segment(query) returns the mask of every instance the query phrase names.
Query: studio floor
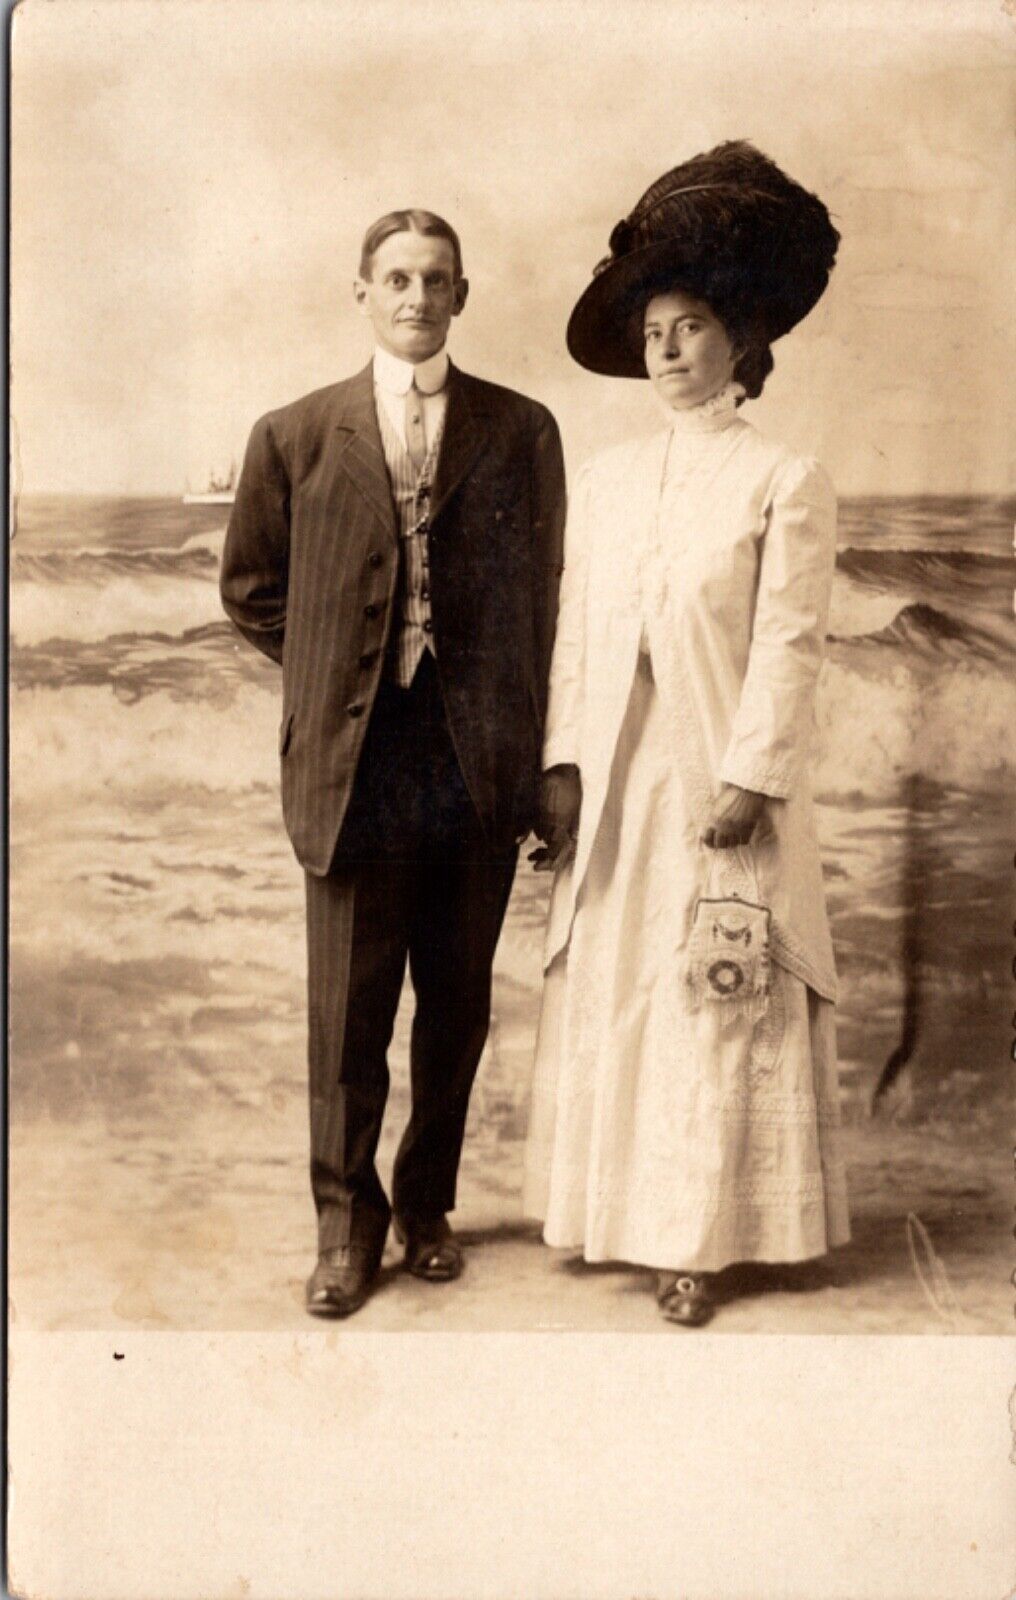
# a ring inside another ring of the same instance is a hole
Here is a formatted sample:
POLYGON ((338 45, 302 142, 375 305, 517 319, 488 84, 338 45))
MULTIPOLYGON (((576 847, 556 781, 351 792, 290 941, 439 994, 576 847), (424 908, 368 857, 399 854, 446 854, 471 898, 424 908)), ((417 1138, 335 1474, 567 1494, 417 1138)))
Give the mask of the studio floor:
MULTIPOLYGON (((192 1121, 172 1132, 83 1121, 71 1126, 37 1121, 15 1130, 11 1149, 10 1286, 15 1325, 30 1329, 307 1330, 314 1326, 303 1309, 303 1281, 312 1264, 314 1231, 304 1169, 304 1123, 297 1106, 281 1095, 274 1106, 197 1106, 192 1121)), ((1012 1328, 1011 1187, 1007 1159, 991 1129, 974 1123, 909 1125, 867 1120, 846 1127, 853 1220, 853 1241, 824 1260, 791 1268, 732 1268, 719 1279, 720 1307, 710 1333, 999 1333, 1012 1328)), ((441 1287, 421 1283, 401 1270, 393 1237, 372 1301, 346 1326, 359 1330, 594 1330, 693 1335, 665 1326, 652 1304, 652 1274, 626 1266, 588 1266, 574 1253, 551 1251, 540 1242, 538 1225, 519 1215, 522 1140, 489 1140, 481 1130, 464 1155, 456 1224, 468 1249, 461 1280, 441 1287)), ((397 1130, 393 1118, 384 1143, 389 1153, 397 1130)))

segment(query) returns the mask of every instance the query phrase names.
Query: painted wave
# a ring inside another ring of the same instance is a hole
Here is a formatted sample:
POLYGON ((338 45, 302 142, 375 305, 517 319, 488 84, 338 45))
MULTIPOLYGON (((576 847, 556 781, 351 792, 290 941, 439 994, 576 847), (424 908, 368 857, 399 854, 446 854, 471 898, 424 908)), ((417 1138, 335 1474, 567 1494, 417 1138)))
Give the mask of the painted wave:
POLYGON ((914 495, 910 496, 849 496, 840 499, 838 522, 841 543, 845 546, 861 546, 881 549, 920 550, 934 544, 943 549, 1004 555, 1011 550, 1016 512, 1016 500, 1007 496, 979 495, 956 495, 940 496, 914 495))
POLYGON ((223 619, 190 628, 177 635, 157 631, 145 634, 127 633, 94 640, 51 639, 32 646, 13 646, 11 653, 11 676, 18 688, 61 690, 85 686, 108 686, 118 698, 132 703, 150 694, 166 691, 178 700, 191 699, 220 702, 244 682, 276 682, 279 670, 247 646, 227 620, 223 619))
POLYGON ((848 652, 891 650, 902 652, 917 661, 933 663, 949 661, 955 664, 1001 666, 1016 653, 1016 624, 1011 617, 996 618, 991 615, 963 618, 923 602, 915 602, 897 609, 889 623, 871 632, 846 638, 832 636, 830 641, 842 660, 850 659, 848 652))
MULTIPOLYGON (((11 598, 12 678, 17 685, 61 687, 106 681, 123 687, 129 679, 138 695, 178 678, 193 682, 194 693, 201 693, 201 671, 209 672, 208 689, 214 690, 218 673, 232 677, 249 675, 243 661, 258 662, 223 616, 216 584, 149 577, 142 580, 116 580, 106 585, 44 585, 34 581, 13 585, 11 598)), ((830 649, 841 659, 852 649, 860 666, 863 653, 892 650, 908 657, 915 667, 942 662, 1008 670, 1016 649, 1016 622, 1001 592, 993 588, 991 603, 961 605, 962 596, 954 595, 956 610, 932 603, 899 585, 867 586, 840 573, 835 586, 829 624, 830 649)))
MULTIPOLYGON (((216 583, 224 530, 194 535, 177 546, 23 550, 12 565, 11 632, 15 645, 24 648, 75 640, 95 645, 108 640, 112 659, 122 642, 144 637, 174 636, 184 645, 200 630, 223 620, 216 583)), ((833 637, 877 635, 892 624, 903 606, 925 603, 944 612, 989 612, 1009 620, 1013 607, 1013 563, 1006 557, 959 551, 873 549, 851 546, 839 551, 829 628, 833 637)), ((980 636, 970 634, 975 653, 982 654, 980 636)), ((1001 654, 1009 652, 1000 634, 1001 654)))
POLYGON ((216 534, 198 534, 173 548, 87 547, 71 551, 60 549, 37 550, 18 548, 13 552, 12 573, 14 580, 56 584, 71 583, 102 583, 121 577, 216 578, 225 535, 225 529, 216 534))
POLYGON ((223 619, 214 570, 203 583, 187 577, 113 577, 107 582, 69 580, 59 584, 34 580, 12 582, 10 601, 10 632, 15 645, 28 646, 56 640, 101 641, 132 635, 160 633, 182 637, 192 628, 223 619))
MULTIPOLYGON (((281 706, 281 678, 277 669, 241 644, 230 659, 215 635, 207 634, 187 652, 166 652, 138 662, 112 682, 100 667, 53 692, 52 682, 14 683, 11 710, 11 781, 14 806, 66 805, 68 794, 79 800, 131 796, 136 803, 162 808, 183 790, 243 791, 278 784, 277 732, 281 706)), ((817 702, 818 744, 814 783, 816 793, 892 798, 905 778, 917 775, 970 792, 1004 792, 1013 783, 1011 730, 1016 723, 1016 677, 970 661, 938 671, 917 666, 912 649, 895 642, 833 648, 821 677, 817 702)))
MULTIPOLYGON (((225 791, 240 796, 277 783, 278 670, 246 645, 222 616, 216 580, 224 531, 221 515, 168 503, 106 502, 80 506, 55 501, 22 519, 11 563, 12 798, 16 806, 66 805, 68 795, 99 800, 117 795, 158 809, 184 790, 225 791)), ((1016 720, 1011 564, 1001 501, 845 502, 830 627, 830 647, 817 703, 821 742, 816 791, 890 798, 913 773, 969 792, 991 790, 1010 781, 1011 728, 1016 720)))
POLYGON ((945 552, 932 549, 898 550, 847 547, 837 553, 837 570, 844 578, 864 589, 880 592, 905 590, 923 598, 936 599, 1012 612, 1016 564, 1010 557, 980 552, 945 552))
POLYGON ((1010 793, 1014 775, 1012 728, 1016 723, 1016 678, 966 665, 937 671, 916 670, 897 647, 858 652, 851 646, 852 656, 833 651, 824 668, 817 697, 818 746, 813 787, 818 795, 851 795, 888 800, 897 796, 906 780, 918 777, 974 795, 1010 793))

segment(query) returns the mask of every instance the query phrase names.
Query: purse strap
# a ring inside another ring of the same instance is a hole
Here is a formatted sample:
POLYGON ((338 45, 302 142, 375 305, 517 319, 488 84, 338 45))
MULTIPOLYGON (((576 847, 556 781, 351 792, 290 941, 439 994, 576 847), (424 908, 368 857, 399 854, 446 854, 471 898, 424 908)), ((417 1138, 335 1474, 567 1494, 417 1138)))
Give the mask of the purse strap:
POLYGON ((739 899, 748 904, 761 905, 756 861, 750 844, 720 850, 708 847, 698 842, 696 877, 700 886, 699 899, 739 899))

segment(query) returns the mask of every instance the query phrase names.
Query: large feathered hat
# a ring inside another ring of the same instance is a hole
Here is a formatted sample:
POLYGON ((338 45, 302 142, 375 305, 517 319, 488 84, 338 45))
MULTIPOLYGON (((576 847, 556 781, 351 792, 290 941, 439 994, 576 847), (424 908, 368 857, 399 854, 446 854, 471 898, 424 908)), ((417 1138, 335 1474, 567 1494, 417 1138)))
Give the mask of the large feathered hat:
POLYGON ((646 377, 640 342, 633 331, 635 318, 651 295, 677 288, 707 302, 724 324, 750 329, 764 345, 786 333, 810 311, 825 290, 840 238, 822 202, 782 172, 778 166, 746 141, 728 141, 679 165, 654 182, 609 237, 610 254, 595 267, 593 280, 574 307, 567 329, 567 347, 576 361, 591 371, 611 376, 646 377))

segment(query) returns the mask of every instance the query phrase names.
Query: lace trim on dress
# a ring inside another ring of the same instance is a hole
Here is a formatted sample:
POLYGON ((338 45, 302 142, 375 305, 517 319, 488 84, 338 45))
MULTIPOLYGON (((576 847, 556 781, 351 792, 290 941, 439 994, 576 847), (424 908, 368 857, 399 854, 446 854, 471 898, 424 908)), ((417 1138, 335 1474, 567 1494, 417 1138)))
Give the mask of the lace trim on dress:
POLYGON ((753 1084, 759 1083, 773 1071, 779 1062, 786 1030, 786 1010, 785 987, 778 974, 774 974, 767 1008, 755 1024, 749 1061, 749 1077, 753 1084))
MULTIPOLYGON (((842 1111, 839 1103, 827 1097, 808 1094, 761 1094, 749 1091, 727 1094, 721 1102, 700 1094, 694 1102, 689 1098, 683 1107, 676 1095, 670 1097, 669 1114, 672 1120, 693 1124, 699 1121, 704 1111, 724 1122, 740 1124, 749 1119, 753 1127, 784 1128, 815 1123, 836 1128, 842 1126, 842 1111)), ((587 1105, 595 1098, 595 1086, 590 1084, 574 1092, 561 1094, 555 1087, 535 1089, 531 1097, 533 1105, 539 1100, 556 1108, 587 1105)), ((663 1063, 662 1069, 673 1075, 694 1064, 694 1055, 675 1050, 674 1056, 663 1063)), ((767 1071, 764 1060, 760 1073, 753 1058, 748 1064, 748 1082, 754 1087, 767 1071)))
MULTIPOLYGON (((820 1170, 805 1176, 795 1174, 788 1177, 772 1174, 734 1183, 726 1183, 721 1194, 700 1200, 688 1212, 721 1214, 747 1204, 777 1204, 795 1207, 803 1203, 823 1204, 826 1192, 826 1182, 820 1170)), ((678 1171, 662 1169, 639 1179, 625 1178, 625 1192, 630 1201, 644 1194, 653 1202, 658 1202, 662 1190, 682 1197, 682 1206, 687 1207, 686 1196, 695 1192, 697 1186, 689 1184, 678 1171)), ((574 1172, 574 1182, 561 1184, 562 1192, 580 1193, 591 1201, 602 1197, 610 1204, 616 1203, 617 1191, 615 1178, 590 1184, 585 1167, 564 1168, 566 1177, 574 1172)))
POLYGON ((675 409, 661 401, 667 419, 674 431, 686 433, 717 432, 727 427, 736 417, 738 401, 744 398, 746 392, 741 384, 731 381, 708 399, 694 406, 682 409, 675 409))

